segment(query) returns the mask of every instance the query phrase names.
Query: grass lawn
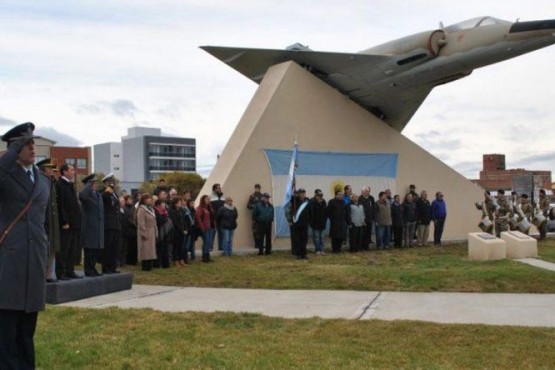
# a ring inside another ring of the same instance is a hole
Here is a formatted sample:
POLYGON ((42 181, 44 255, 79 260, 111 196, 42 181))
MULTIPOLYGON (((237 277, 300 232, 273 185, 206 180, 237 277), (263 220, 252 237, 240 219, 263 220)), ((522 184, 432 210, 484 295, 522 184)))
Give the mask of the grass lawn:
POLYGON ((165 313, 149 310, 87 309, 48 307, 47 311, 40 314, 36 337, 37 365, 39 369, 278 369, 301 368, 305 369, 368 368, 502 368, 555 368, 555 329, 507 327, 476 325, 448 325, 403 321, 399 322, 308 319, 290 320, 247 314, 218 313, 212 314, 190 313, 165 313))
MULTIPOLYGON (((309 261, 297 261, 287 252, 274 253, 270 256, 251 255, 227 257, 215 257, 215 263, 205 264, 198 261, 184 268, 159 269, 146 273, 135 267, 129 267, 125 270, 135 272, 134 283, 139 284, 199 287, 222 287, 276 289, 323 289, 389 291, 424 291, 469 292, 555 293, 555 273, 509 260, 486 262, 475 262, 467 260, 467 246, 462 244, 442 247, 410 248, 402 250, 376 251, 353 254, 347 253, 320 257, 310 254, 309 261)), ((540 258, 555 260, 555 241, 540 242, 540 258)))
POLYGON ((554 262, 555 264, 555 239, 548 239, 538 243, 538 250, 539 258, 550 262, 554 262))

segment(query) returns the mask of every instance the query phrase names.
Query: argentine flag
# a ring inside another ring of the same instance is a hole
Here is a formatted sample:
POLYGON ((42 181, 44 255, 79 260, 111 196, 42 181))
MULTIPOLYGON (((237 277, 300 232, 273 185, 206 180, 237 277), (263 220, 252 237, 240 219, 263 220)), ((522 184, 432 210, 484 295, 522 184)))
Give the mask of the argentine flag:
POLYGON ((295 141, 293 148, 291 161, 290 163, 287 182, 283 203, 284 208, 291 200, 295 187, 295 173, 298 166, 297 160, 298 152, 298 143, 295 141))
POLYGON ((334 197, 334 188, 346 185, 352 185, 353 193, 360 194, 362 186, 371 186, 372 194, 377 200, 378 192, 390 189, 395 195, 398 164, 398 153, 353 153, 331 152, 298 151, 296 142, 292 150, 263 149, 270 168, 272 179, 272 190, 274 199, 283 199, 283 205, 274 205, 275 211, 275 219, 276 237, 288 237, 290 232, 288 223, 285 218, 283 208, 291 199, 294 188, 306 188, 307 197, 312 198, 315 189, 321 189, 327 202, 334 197), (297 165, 302 162, 302 166, 297 165))

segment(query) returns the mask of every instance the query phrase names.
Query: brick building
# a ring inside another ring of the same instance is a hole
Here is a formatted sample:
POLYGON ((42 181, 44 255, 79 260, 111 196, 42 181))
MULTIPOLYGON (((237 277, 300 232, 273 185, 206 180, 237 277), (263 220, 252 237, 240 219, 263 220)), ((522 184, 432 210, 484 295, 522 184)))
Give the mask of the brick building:
POLYGON ((76 181, 80 181, 84 177, 91 173, 92 173, 91 158, 91 147, 64 147, 52 146, 50 149, 50 156, 53 162, 59 167, 65 163, 69 164, 74 166, 76 174, 76 181))
POLYGON ((483 154, 483 168, 479 175, 479 179, 474 181, 487 190, 494 191, 498 189, 511 190, 514 188, 514 183, 515 179, 527 176, 531 178, 533 182, 543 189, 550 190, 551 188, 551 171, 534 171, 523 169, 506 169, 505 154, 483 154))

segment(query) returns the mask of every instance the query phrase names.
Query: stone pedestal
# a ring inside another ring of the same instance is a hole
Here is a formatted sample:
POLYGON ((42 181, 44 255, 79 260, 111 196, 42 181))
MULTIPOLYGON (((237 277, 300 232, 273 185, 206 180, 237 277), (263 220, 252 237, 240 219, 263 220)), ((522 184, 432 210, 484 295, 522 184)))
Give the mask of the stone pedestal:
MULTIPOLYGON (((416 184, 418 192, 427 190, 429 199, 434 200, 436 191, 442 191, 445 195, 449 216, 446 221, 443 240, 464 239, 469 230, 475 230, 478 217, 474 204, 478 200, 483 199, 483 190, 390 126, 294 62, 286 62, 269 68, 259 87, 212 170, 198 197, 211 194, 213 184, 220 183, 225 194, 233 197, 239 210, 238 225, 234 237, 234 249, 252 250, 253 245, 251 212, 246 209, 246 204, 255 184, 261 184, 263 192, 271 193, 274 206, 282 206, 283 198, 276 197, 277 192, 265 150, 269 149, 291 151, 295 140, 299 145, 299 151, 320 153, 395 154, 399 159, 394 186, 376 185, 372 186, 372 195, 377 198, 379 192, 389 187, 394 193, 403 194, 408 192, 409 184, 416 184)), ((326 174, 326 180, 343 186, 348 172, 326 174)), ((286 247, 290 245, 290 238, 278 238, 273 245, 286 247)), ((296 186, 306 188, 307 195, 312 196, 316 186, 309 186, 298 181, 296 186)), ((333 188, 317 187, 323 190, 325 199, 334 198, 333 188)), ((297 175, 301 174, 305 168, 300 160, 297 175)), ((370 184, 363 177, 361 181, 366 185, 370 184)), ((360 193, 359 185, 352 192, 360 193)))
POLYGON ((497 260, 506 258, 506 243, 505 241, 487 233, 468 233, 468 255, 470 260, 484 261, 489 260, 497 260))
POLYGON ((507 258, 515 259, 526 258, 534 258, 538 256, 537 247, 537 240, 525 234, 518 231, 510 231, 506 232, 502 232, 500 238, 506 242, 506 250, 507 258))
POLYGON ((51 304, 59 304, 111 293, 131 289, 133 280, 133 273, 120 273, 118 274, 107 274, 97 277, 84 277, 81 279, 75 279, 64 281, 59 281, 55 283, 47 283, 46 303, 51 304))

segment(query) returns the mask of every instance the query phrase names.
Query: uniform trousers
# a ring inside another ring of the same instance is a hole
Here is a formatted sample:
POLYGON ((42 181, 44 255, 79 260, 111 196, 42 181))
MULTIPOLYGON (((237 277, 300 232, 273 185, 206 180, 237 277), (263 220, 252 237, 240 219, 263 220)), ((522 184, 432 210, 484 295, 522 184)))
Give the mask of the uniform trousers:
POLYGON ((112 272, 117 270, 117 261, 118 259, 121 241, 121 230, 104 229, 104 249, 102 255, 102 272, 112 272))
POLYGON ((98 275, 98 271, 96 269, 96 265, 98 262, 100 254, 102 250, 100 249, 96 249, 84 248, 84 272, 86 276, 94 276, 98 275))
POLYGON ((12 310, 0 310, 0 369, 5 370, 35 369, 34 335, 36 327, 38 312, 28 313, 24 311, 12 310))

